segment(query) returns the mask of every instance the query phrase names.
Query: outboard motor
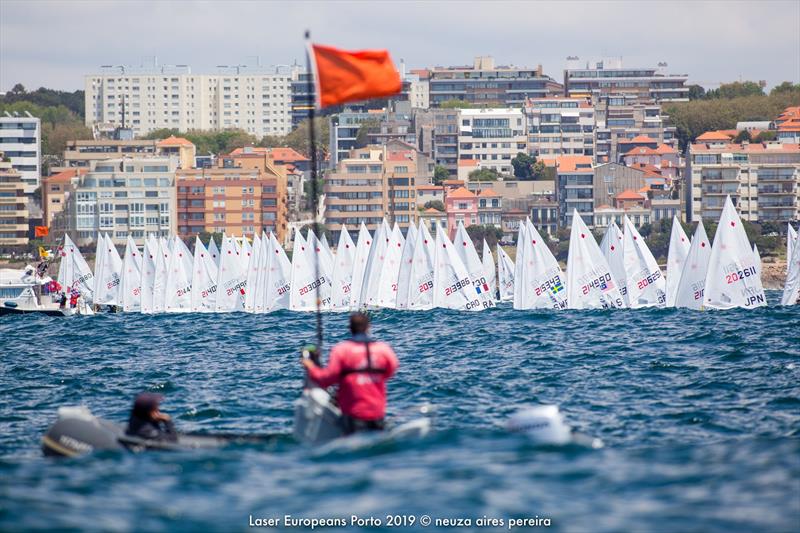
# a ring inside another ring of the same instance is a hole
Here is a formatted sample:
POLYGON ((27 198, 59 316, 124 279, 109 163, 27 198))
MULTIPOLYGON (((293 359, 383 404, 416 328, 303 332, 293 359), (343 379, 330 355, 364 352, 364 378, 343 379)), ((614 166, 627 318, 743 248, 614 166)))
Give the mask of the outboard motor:
POLYGON ((565 423, 557 405, 543 405, 523 409, 513 414, 507 422, 507 427, 510 431, 523 433, 540 444, 553 445, 564 445, 573 441, 571 428, 565 423))
POLYGON ((335 405, 331 396, 326 390, 318 387, 310 387, 303 390, 301 397, 295 403, 295 412, 293 433, 296 440, 306 444, 317 444, 327 442, 343 436, 344 432, 340 409, 335 405))
POLYGON ((116 424, 96 418, 86 406, 77 407, 59 407, 58 412, 58 419, 48 430, 42 439, 42 448, 45 455, 52 456, 72 457, 100 450, 115 450, 124 449, 118 439, 123 433, 122 428, 116 424))

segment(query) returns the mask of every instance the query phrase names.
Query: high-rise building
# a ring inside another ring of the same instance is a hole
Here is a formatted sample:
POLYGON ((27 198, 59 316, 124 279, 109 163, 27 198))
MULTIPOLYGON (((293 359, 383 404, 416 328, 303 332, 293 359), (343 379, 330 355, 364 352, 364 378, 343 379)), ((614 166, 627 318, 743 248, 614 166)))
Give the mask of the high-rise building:
POLYGON ((27 184, 23 181, 21 173, 13 168, 12 164, 0 150, 0 247, 13 246, 22 246, 28 244, 28 234, 29 226, 28 221, 29 215, 25 190, 27 184))
POLYGON ((146 234, 150 233, 166 237, 176 232, 175 172, 179 164, 177 157, 138 157, 134 158, 118 158, 92 162, 86 173, 77 173, 71 179, 70 190, 65 196, 63 211, 54 215, 52 223, 52 234, 57 241, 66 231, 79 246, 88 245, 95 241, 98 232, 108 233, 116 245, 124 245, 129 235, 139 244, 143 243, 146 234))
POLYGON ((539 98, 563 93, 563 88, 560 83, 543 74, 541 64, 534 69, 525 67, 505 66, 496 66, 493 57, 484 56, 475 58, 472 66, 434 67, 421 72, 426 72, 428 77, 429 97, 429 107, 438 107, 445 102, 455 100, 462 100, 474 105, 489 107, 521 107, 527 98, 539 98))
POLYGON ((576 209, 582 218, 589 226, 593 226, 594 198, 594 170, 591 156, 579 155, 557 157, 555 161, 556 169, 556 199, 558 203, 558 214, 561 227, 571 227, 574 209, 576 209))
POLYGON ((800 216, 800 144, 773 142, 757 143, 743 142, 739 144, 720 140, 690 144, 689 150, 686 187, 687 217, 689 221, 696 221, 701 218, 717 220, 721 214, 726 196, 730 195, 742 219, 755 222, 783 222, 797 220, 800 216))
MULTIPOLYGON (((364 123, 376 124, 381 120, 382 110, 364 110, 347 108, 340 113, 331 116, 329 120, 329 129, 330 141, 329 152, 330 156, 329 167, 336 168, 341 159, 348 158, 351 150, 357 147, 359 130, 364 123)), ((366 145, 366 136, 363 141, 366 145)))
POLYGON ((340 160, 335 170, 326 174, 324 187, 327 227, 336 234, 343 223, 350 232, 357 231, 363 221, 371 231, 376 229, 384 217, 391 222, 396 222, 405 233, 408 226, 417 222, 417 208, 416 185, 429 184, 433 173, 433 162, 410 145, 399 141, 391 141, 386 145, 354 149, 348 158, 340 160))
POLYGON ((595 110, 588 98, 565 98, 553 97, 551 98, 528 99, 525 108, 528 136, 528 150, 531 155, 537 156, 570 155, 594 155, 595 110))
POLYGON ((260 234, 262 230, 275 233, 279 241, 283 242, 287 226, 287 170, 285 166, 275 164, 265 150, 256 151, 247 147, 234 153, 220 157, 216 167, 195 169, 181 169, 176 172, 178 232, 182 237, 190 237, 202 232, 219 233, 225 232, 230 235, 247 235, 260 234))
POLYGON ((659 63, 658 68, 631 68, 623 67, 621 58, 608 58, 591 65, 587 62, 582 64, 578 57, 570 57, 567 61, 567 67, 564 72, 564 92, 566 96, 596 97, 622 94, 636 99, 641 102, 687 101, 689 89, 685 84, 688 78, 686 74, 666 74, 667 63, 659 63))
POLYGON ((137 137, 161 128, 214 131, 240 129, 258 137, 287 134, 292 128, 292 83, 298 76, 297 69, 269 69, 245 66, 221 67, 219 74, 194 74, 188 66, 169 66, 138 68, 120 67, 102 67, 102 73, 85 76, 85 120, 88 127, 120 126, 130 128, 137 137))
POLYGON ((307 72, 298 72, 291 82, 291 125, 292 129, 296 128, 302 121, 308 118, 309 111, 315 104, 315 89, 313 75, 307 72), (309 81, 311 81, 311 87, 309 91, 309 81))
POLYGON ((481 169, 492 169, 503 175, 509 176, 513 175, 513 169, 511 161, 518 153, 527 151, 527 135, 525 123, 525 116, 520 108, 500 109, 483 108, 479 109, 463 109, 459 110, 458 156, 460 160, 479 160, 481 169))
POLYGON ((647 103, 638 102, 634 97, 618 95, 616 96, 603 96, 595 98, 595 142, 594 155, 597 163, 619 162, 622 154, 627 150, 636 146, 636 143, 623 145, 628 141, 638 137, 648 137, 653 144, 657 146, 664 144, 673 148, 677 148, 676 128, 670 124, 668 116, 663 113, 659 104, 653 102, 647 103))
POLYGON ((5 116, 0 116, 0 149, 9 161, 13 169, 20 173, 26 194, 32 194, 40 184, 41 172, 41 128, 40 119, 27 112, 23 115, 6 113, 5 116))
POLYGON ((433 109, 423 110, 419 109, 414 111, 414 123, 418 150, 434 159, 436 165, 441 166, 448 170, 451 177, 458 177, 458 147, 459 125, 459 109, 433 109))

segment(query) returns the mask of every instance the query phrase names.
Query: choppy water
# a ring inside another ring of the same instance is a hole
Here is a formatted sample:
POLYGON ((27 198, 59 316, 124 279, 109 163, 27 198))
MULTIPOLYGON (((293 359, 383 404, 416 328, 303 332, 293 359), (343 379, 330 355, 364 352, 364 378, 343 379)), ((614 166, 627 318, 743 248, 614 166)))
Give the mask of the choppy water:
MULTIPOLYGON (((396 346, 402 368, 390 387, 390 411, 401 416, 425 401, 437 406, 436 432, 422 441, 318 456, 290 439, 292 406, 302 381, 297 349, 313 337, 313 316, 284 312, 268 315, 110 315, 80 318, 0 317, 0 530, 63 528, 106 530, 246 530, 252 517, 381 517, 390 514, 474 519, 480 518, 549 517, 556 531, 797 531, 800 520, 800 307, 701 313, 673 310, 586 312, 516 312, 507 307, 474 314, 440 311, 409 313, 387 311, 374 314, 374 334, 396 346), (72 460, 43 459, 38 442, 61 404, 85 404, 102 417, 124 421, 132 396, 145 388, 166 394, 165 408, 183 430, 286 434, 271 445, 239 445, 216 451, 168 453, 104 453, 72 460), (505 433, 502 425, 516 407, 535 403, 558 403, 574 427, 605 442, 604 449, 535 447, 522 436, 505 433)), ((325 316, 327 345, 344 337, 346 315, 325 316)))

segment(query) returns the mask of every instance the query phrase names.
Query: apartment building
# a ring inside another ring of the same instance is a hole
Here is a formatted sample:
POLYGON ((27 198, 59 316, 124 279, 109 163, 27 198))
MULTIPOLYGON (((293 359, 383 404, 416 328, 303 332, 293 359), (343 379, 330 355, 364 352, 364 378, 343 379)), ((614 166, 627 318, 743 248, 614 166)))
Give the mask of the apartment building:
POLYGON ((73 179, 89 171, 91 167, 84 167, 82 168, 69 168, 43 178, 42 183, 42 192, 43 224, 47 226, 52 226, 57 215, 63 211, 67 198, 74 192, 73 179))
POLYGON ((717 220, 721 213, 726 196, 730 195, 741 217, 745 220, 756 222, 785 222, 800 219, 800 145, 780 142, 753 143, 745 142, 739 144, 722 141, 690 144, 687 168, 686 202, 688 221, 695 221, 701 218, 717 220))
POLYGON ((570 156, 561 156, 555 159, 556 173, 556 199, 558 203, 558 214, 561 227, 570 227, 572 223, 573 210, 577 209, 581 217, 589 226, 593 226, 594 199, 594 171, 592 157, 584 155, 574 155, 570 156))
POLYGON ((459 109, 458 160, 479 160, 481 169, 492 169, 503 175, 512 176, 513 172, 511 161, 518 153, 527 151, 527 137, 525 121, 525 116, 521 109, 496 109, 484 108, 480 109, 459 109))
POLYGON ((685 74, 667 74, 667 63, 661 63, 655 68, 635 68, 623 67, 622 58, 607 58, 592 64, 588 62, 582 63, 578 57, 570 57, 567 61, 567 66, 564 72, 564 90, 566 96, 608 96, 614 94, 623 94, 633 97, 639 101, 688 101, 689 88, 685 84, 689 77, 685 74))
POLYGON ((297 72, 291 82, 291 129, 296 128, 302 121, 307 119, 309 114, 311 107, 315 105, 315 86, 313 78, 313 74, 306 72, 297 72), (309 80, 311 83, 309 88, 309 80))
POLYGON ((447 231, 451 240, 455 234, 459 222, 463 223, 466 228, 479 223, 478 200, 478 196, 474 193, 465 187, 461 187, 445 195, 445 207, 447 218, 447 231))
POLYGON ((0 116, 0 150, 10 162, 12 168, 20 174, 26 194, 32 194, 40 184, 41 174, 41 126, 40 119, 27 112, 22 115, 5 112, 5 116, 0 116))
POLYGON ((138 138, 160 128, 174 128, 183 131, 192 130, 217 131, 229 129, 240 129, 259 137, 267 135, 283 135, 292 130, 292 83, 300 74, 296 68, 267 69, 257 66, 220 67, 219 74, 194 74, 188 66, 116 67, 101 67, 101 73, 85 76, 85 120, 88 127, 120 126, 130 128, 138 138))
POLYGON ((51 233, 57 241, 66 231, 80 247, 95 242, 98 232, 108 233, 114 243, 123 246, 130 235, 138 244, 143 244, 145 235, 151 233, 167 237, 176 232, 176 205, 175 172, 179 164, 178 159, 173 157, 142 157, 138 158, 123 158, 93 161, 85 173, 76 172, 75 176, 70 178, 70 190, 66 192, 62 211, 53 216, 51 233))
POLYGON ((416 188, 418 183, 429 184, 433 171, 433 162, 410 145, 397 141, 393 141, 384 146, 372 146, 353 150, 348 158, 340 161, 336 169, 325 176, 324 188, 327 226, 336 236, 343 223, 350 232, 357 231, 362 222, 372 231, 377 229, 384 217, 391 222, 396 222, 405 233, 409 225, 417 223, 417 201, 416 188))
POLYGON ((625 142, 638 137, 647 137, 654 147, 664 144, 677 150, 678 144, 675 127, 670 124, 668 116, 663 113, 659 104, 653 102, 643 103, 629 96, 617 95, 613 96, 602 96, 595 99, 595 142, 594 153, 597 163, 619 162, 623 153, 638 145, 625 142))
POLYGON ((62 163, 58 170, 64 170, 68 168, 89 168, 92 161, 128 157, 155 156, 158 151, 158 140, 132 140, 99 139, 95 140, 75 140, 67 141, 62 163))
MULTIPOLYGON (((329 120, 329 132, 330 138, 329 155, 329 168, 336 168, 341 160, 349 158, 351 150, 357 148, 359 131, 363 124, 378 125, 383 115, 383 110, 362 110, 354 108, 347 108, 339 114, 331 116, 329 120)), ((363 138, 364 144, 367 138, 363 138)))
POLYGON ((480 191, 477 196, 478 200, 478 224, 483 225, 489 225, 501 227, 502 201, 500 195, 490 188, 485 188, 480 191))
POLYGON ((412 108, 423 109, 428 109, 430 106, 430 92, 429 75, 427 70, 423 69, 419 70, 412 70, 409 74, 405 76, 405 81, 409 83, 408 100, 412 108))
POLYGON ((567 98, 552 97, 548 98, 529 99, 526 103, 525 112, 527 120, 528 151, 532 156, 569 155, 594 155, 595 111, 590 99, 581 97, 567 98))
POLYGON ((423 110, 414 111, 414 122, 417 147, 421 152, 434 159, 436 165, 441 166, 447 169, 451 177, 456 177, 458 173, 458 163, 459 109, 433 109, 423 110))
POLYGON ((225 232, 230 235, 250 235, 259 234, 263 231, 275 233, 279 241, 283 242, 287 228, 287 167, 274 164, 266 150, 256 151, 245 149, 219 158, 217 167, 194 169, 181 169, 176 172, 177 196, 177 231, 183 237, 191 237, 202 232, 219 233, 225 232))
POLYGON ((559 94, 563 91, 561 84, 543 74, 541 64, 535 68, 508 66, 496 66, 493 58, 489 56, 475 57, 473 66, 434 67, 426 70, 429 93, 429 107, 438 107, 444 102, 455 100, 462 100, 478 106, 493 107, 521 107, 527 97, 536 98, 559 94))
POLYGON ((28 244, 29 215, 25 190, 27 184, 23 180, 20 172, 13 168, 12 164, 4 154, 0 151, 0 247, 15 246, 23 246, 28 244))

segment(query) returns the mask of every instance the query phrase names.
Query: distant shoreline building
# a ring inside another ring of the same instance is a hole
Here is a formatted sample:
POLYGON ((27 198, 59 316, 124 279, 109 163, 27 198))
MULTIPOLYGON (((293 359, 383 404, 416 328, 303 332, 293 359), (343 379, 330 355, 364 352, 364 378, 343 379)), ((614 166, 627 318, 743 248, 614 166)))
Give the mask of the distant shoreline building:
POLYGON ((571 97, 596 97, 622 94, 643 101, 667 102, 672 101, 688 101, 689 88, 685 84, 688 79, 687 74, 669 74, 665 72, 668 64, 660 62, 657 68, 635 68, 623 67, 622 58, 606 58, 593 64, 589 62, 582 63, 578 57, 569 57, 564 72, 564 95, 571 97))
POLYGON ((26 183, 22 179, 22 174, 13 168, 11 162, 7 160, 2 151, 0 151, 0 247, 9 246, 22 246, 28 244, 29 214, 25 192, 26 183))
POLYGON ((25 189, 25 194, 31 194, 39 187, 41 179, 41 120, 27 112, 23 115, 6 113, 5 116, 0 116, 0 150, 10 162, 12 168, 20 173, 25 189))

